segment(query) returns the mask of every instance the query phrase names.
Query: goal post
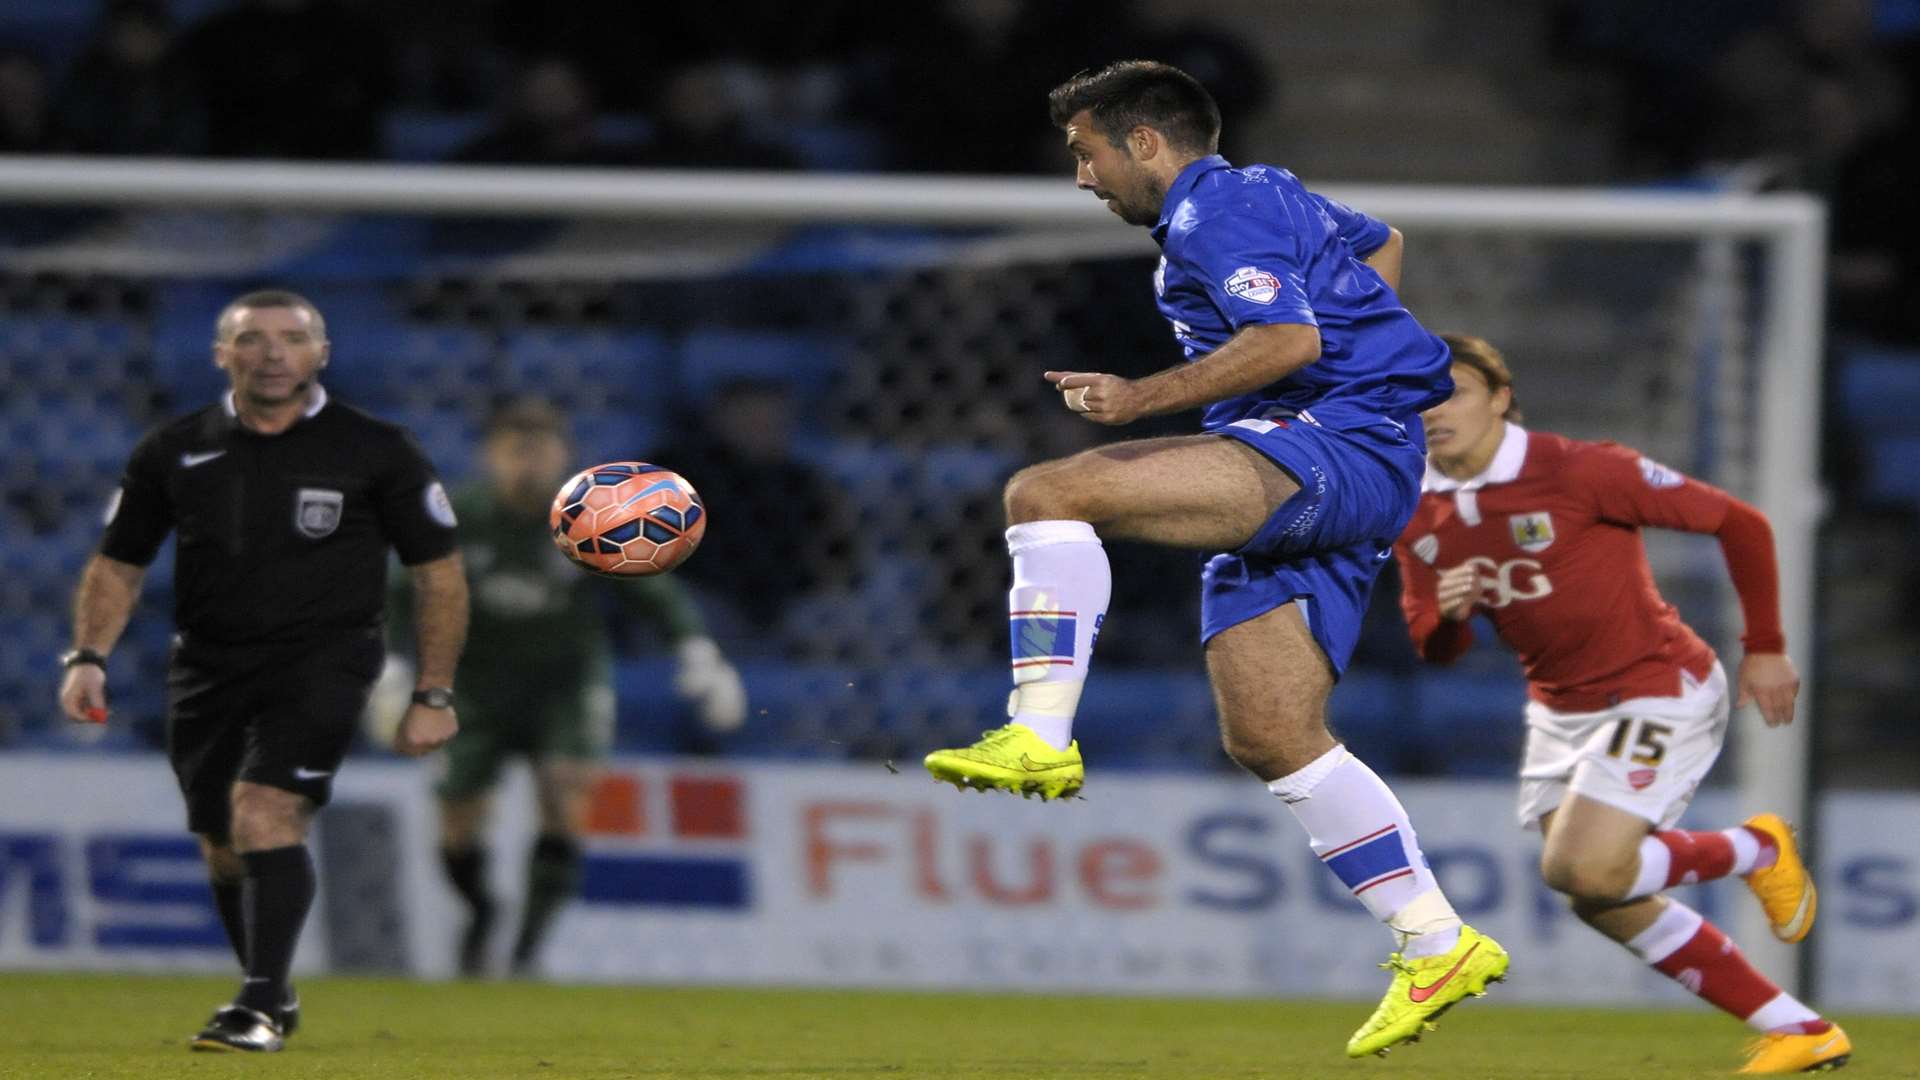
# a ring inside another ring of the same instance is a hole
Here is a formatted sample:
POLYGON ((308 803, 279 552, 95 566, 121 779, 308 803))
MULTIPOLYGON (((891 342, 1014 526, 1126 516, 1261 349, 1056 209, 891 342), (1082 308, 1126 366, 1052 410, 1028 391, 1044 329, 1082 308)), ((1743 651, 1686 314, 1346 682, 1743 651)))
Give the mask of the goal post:
MULTIPOLYGON (((1588 286, 1630 284, 1643 271, 1664 275, 1660 288, 1613 304, 1661 304, 1663 354, 1633 358, 1632 378, 1667 387, 1641 435, 1669 447, 1694 445, 1669 422, 1692 413, 1706 426, 1741 429, 1738 468, 1706 475, 1760 506, 1772 522, 1779 558, 1784 629, 1803 670, 1800 717, 1791 728, 1768 732, 1752 717, 1741 717, 1731 732, 1742 810, 1776 809, 1808 822, 1813 692, 1815 533, 1823 508, 1819 475, 1825 208, 1805 195, 1317 184, 1317 189, 1401 228, 1409 242, 1405 292, 1410 307, 1435 329, 1461 329, 1429 317, 1551 320, 1562 310, 1533 312, 1523 281, 1483 291, 1482 275, 1555 274, 1570 304, 1588 286), (1649 272, 1644 253, 1620 246, 1644 242, 1661 245, 1660 266, 1649 272), (1715 337, 1715 319, 1740 331, 1715 337)), ((1102 204, 1060 179, 839 175, 0 157, 0 209, 33 206, 144 208, 252 214, 378 215, 531 218, 727 226, 916 226, 967 231, 967 243, 927 257, 999 266, 1077 259, 1144 259, 1154 250, 1145 232, 1117 224, 1102 204)), ((1740 940, 1788 986, 1799 982, 1797 954, 1775 945, 1758 914, 1742 908, 1740 940)), ((1522 387, 1568 374, 1544 368, 1521 372, 1522 387)), ((1619 410, 1590 417, 1596 435, 1619 410)), ((1623 357, 1591 357, 1593 364, 1626 363, 1623 357)), ((1723 632, 1714 642, 1725 651, 1736 644, 1723 632)), ((1149 304, 1145 289, 1126 303, 1149 304)))

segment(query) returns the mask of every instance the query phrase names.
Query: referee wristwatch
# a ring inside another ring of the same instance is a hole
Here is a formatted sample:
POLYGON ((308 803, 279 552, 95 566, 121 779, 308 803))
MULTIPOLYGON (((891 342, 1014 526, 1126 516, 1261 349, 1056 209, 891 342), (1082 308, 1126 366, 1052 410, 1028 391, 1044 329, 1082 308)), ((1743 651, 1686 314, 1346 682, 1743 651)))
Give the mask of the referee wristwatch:
POLYGON ((59 661, 63 669, 71 669, 80 665, 92 665, 104 669, 106 665, 106 656, 96 650, 89 648, 75 648, 60 654, 59 661))
POLYGON ((410 700, 414 704, 436 709, 447 709, 453 706, 453 692, 450 688, 434 687, 413 691, 410 700))

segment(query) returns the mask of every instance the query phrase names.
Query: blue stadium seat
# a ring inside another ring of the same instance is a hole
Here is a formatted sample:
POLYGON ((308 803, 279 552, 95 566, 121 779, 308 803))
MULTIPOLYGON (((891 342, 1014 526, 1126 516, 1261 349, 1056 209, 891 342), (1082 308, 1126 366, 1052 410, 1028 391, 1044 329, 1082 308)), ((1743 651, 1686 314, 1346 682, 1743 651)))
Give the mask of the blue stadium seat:
POLYGON ((1414 707, 1414 683, 1404 676, 1369 671, 1349 670, 1335 687, 1329 701, 1328 716, 1331 731, 1368 765, 1383 773, 1425 772, 1430 754, 1423 732, 1412 716, 1414 707))
POLYGON ((866 127, 842 124, 807 123, 778 125, 765 133, 775 142, 799 158, 803 167, 809 170, 858 172, 880 170, 888 164, 887 143, 878 132, 866 127))
POLYGON ((0 314, 0 380, 13 387, 30 384, 63 386, 78 382, 109 386, 128 380, 139 332, 133 323, 122 319, 85 317, 60 314, 0 314))
MULTIPOLYGON (((849 756, 850 738, 856 731, 873 729, 878 709, 853 691, 862 673, 850 667, 761 663, 742 663, 739 668, 747 689, 749 705, 747 720, 743 728, 717 741, 727 753, 809 758, 843 758, 849 756)), ((673 660, 661 654, 622 660, 616 667, 615 681, 618 709, 616 744, 622 752, 665 753, 681 751, 711 737, 700 731, 692 708, 672 694, 673 660)))
POLYGON ((593 410, 573 413, 572 424, 576 457, 583 465, 617 461, 650 461, 665 444, 667 435, 666 425, 656 413, 636 409, 632 410, 593 410))
POLYGON ((1849 352, 1841 362, 1839 396, 1844 425, 1866 440, 1911 431, 1915 416, 1920 416, 1920 352, 1885 349, 1857 349, 1849 352))
POLYGON ((940 502, 957 497, 999 490, 1021 463, 1019 456, 1001 450, 985 449, 962 445, 943 444, 929 447, 917 454, 915 461, 917 486, 940 502))
POLYGON ((216 319, 222 307, 240 291, 228 282, 194 281, 165 283, 156 290, 153 341, 155 376, 158 387, 170 396, 175 412, 185 412, 215 401, 228 387, 225 375, 211 362, 216 319))
MULTIPOLYGON (((82 384, 76 387, 82 397, 58 390, 18 391, 9 395, 7 407, 0 414, 0 446, 13 460, 32 463, 41 483, 105 485, 117 476, 141 433, 141 427, 109 402, 102 402, 92 389, 82 384)), ((87 497, 104 496, 104 486, 89 492, 87 497)))
POLYGON ((1525 683, 1516 673, 1503 677, 1430 667, 1413 676, 1414 695, 1409 726, 1430 758, 1428 764, 1449 775, 1510 777, 1516 769, 1524 736, 1523 710, 1526 699, 1525 683))
POLYGON ((641 113, 606 113, 594 117, 594 137, 603 144, 612 147, 632 147, 644 145, 654 138, 657 126, 651 118, 641 113))
POLYGON ((701 328, 689 332, 681 344, 680 371, 681 387, 689 396, 703 401, 727 381, 742 379, 781 383, 808 399, 825 393, 839 365, 839 347, 832 341, 809 335, 751 330, 701 328))
POLYGON ((902 450, 888 443, 833 439, 829 440, 799 440, 794 447, 794 457, 821 470, 838 486, 859 495, 866 492, 878 492, 882 498, 907 490, 913 482, 914 463, 902 450))
POLYGON ((438 400, 471 399, 483 402, 493 384, 495 343, 492 332, 461 324, 392 321, 368 324, 362 335, 364 355, 355 362, 375 371, 365 391, 372 401, 418 403, 438 400))
MULTIPOLYGON (((1222 761, 1211 693, 1205 676, 1196 672, 1155 672, 1111 670, 1094 672, 1088 680, 1079 710, 1083 752, 1090 767, 1119 766, 1150 768, 1207 768, 1222 761)), ((1007 689, 1007 674, 995 671, 1001 696, 1007 689)))
POLYGON ((392 110, 382 119, 382 144, 385 157, 402 162, 436 162, 446 160, 487 130, 491 119, 483 112, 450 112, 415 110, 392 110))
POLYGON ((497 383, 504 392, 545 396, 570 407, 616 404, 626 407, 643 406, 651 412, 661 412, 674 391, 673 353, 665 336, 653 330, 624 328, 617 330, 570 327, 525 327, 508 332, 503 340, 504 378, 497 383))
POLYGON ((1869 500, 1920 507, 1920 435, 1888 435, 1867 443, 1867 480, 1864 494, 1869 500))
POLYGON ((92 36, 99 9, 97 0, 8 0, 0 17, 0 37, 9 46, 23 49, 47 63, 51 81, 58 83, 64 70, 82 51, 92 36))

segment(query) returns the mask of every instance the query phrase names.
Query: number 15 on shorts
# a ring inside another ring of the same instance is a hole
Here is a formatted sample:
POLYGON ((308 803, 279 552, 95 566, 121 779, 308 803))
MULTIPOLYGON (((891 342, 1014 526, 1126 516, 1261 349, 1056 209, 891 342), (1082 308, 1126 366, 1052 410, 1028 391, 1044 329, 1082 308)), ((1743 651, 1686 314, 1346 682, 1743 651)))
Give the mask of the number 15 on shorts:
POLYGON ((1623 717, 1617 721, 1606 752, 1607 756, 1618 758, 1625 756, 1635 764, 1651 767, 1659 765, 1667 753, 1667 740, 1675 729, 1670 725, 1656 722, 1645 718, 1623 717))

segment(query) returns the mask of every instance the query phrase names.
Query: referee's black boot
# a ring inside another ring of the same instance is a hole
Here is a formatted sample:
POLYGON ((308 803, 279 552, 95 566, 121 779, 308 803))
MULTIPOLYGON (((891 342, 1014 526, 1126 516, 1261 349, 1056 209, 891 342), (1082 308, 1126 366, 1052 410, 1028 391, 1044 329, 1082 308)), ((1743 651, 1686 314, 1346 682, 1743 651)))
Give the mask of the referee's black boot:
POLYGON ((283 1031, 275 1017, 238 1005, 226 1005, 217 1011, 207 1025, 192 1041, 191 1046, 195 1051, 243 1052, 276 1052, 284 1047, 283 1031))
POLYGON ((300 1017, 300 1003, 297 993, 289 986, 287 999, 274 1013, 274 1018, 278 1024, 283 1037, 291 1037, 299 1027, 300 1017))

